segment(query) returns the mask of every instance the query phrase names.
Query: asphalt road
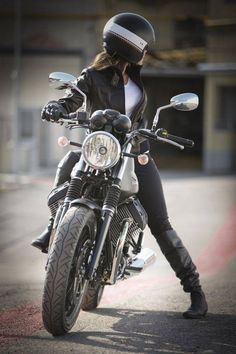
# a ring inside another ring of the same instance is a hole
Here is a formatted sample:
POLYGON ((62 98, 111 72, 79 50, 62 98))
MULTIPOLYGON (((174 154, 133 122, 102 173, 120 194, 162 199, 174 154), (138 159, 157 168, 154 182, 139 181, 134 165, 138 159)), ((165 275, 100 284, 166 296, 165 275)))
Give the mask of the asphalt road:
POLYGON ((157 261, 140 275, 106 288, 100 307, 92 312, 82 312, 75 326, 70 333, 62 337, 54 338, 43 328, 41 317, 41 297, 43 285, 46 256, 30 246, 30 241, 41 232, 47 220, 46 196, 50 189, 50 179, 34 179, 29 183, 20 187, 12 188, 1 192, 0 217, 0 335, 1 353, 80 353, 84 354, 101 353, 107 354, 120 353, 236 353, 236 196, 236 176, 224 176, 182 175, 170 174, 163 177, 163 184, 171 222, 183 240, 198 267, 201 274, 201 281, 208 300, 209 310, 207 317, 201 320, 187 320, 182 317, 182 313, 189 305, 189 295, 183 292, 173 272, 147 229, 145 235, 145 244, 154 249, 157 254, 157 261))

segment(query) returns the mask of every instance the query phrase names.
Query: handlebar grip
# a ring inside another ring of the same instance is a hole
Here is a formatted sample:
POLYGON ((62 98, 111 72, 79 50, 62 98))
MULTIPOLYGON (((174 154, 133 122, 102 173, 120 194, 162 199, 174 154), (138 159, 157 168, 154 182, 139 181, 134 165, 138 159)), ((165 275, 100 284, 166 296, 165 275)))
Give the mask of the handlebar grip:
POLYGON ((72 112, 74 113, 70 113, 68 114, 64 113, 60 115, 62 117, 60 118, 67 119, 75 119, 77 117, 76 112, 72 112))
POLYGON ((87 118, 87 113, 82 111, 78 112, 77 110, 77 112, 73 112, 68 114, 63 114, 61 115, 63 119, 72 120, 76 121, 81 124, 87 123, 90 121, 87 118))
POLYGON ((72 112, 74 113, 69 113, 68 116, 69 119, 73 119, 77 118, 77 112, 72 112))
POLYGON ((63 113, 61 113, 60 116, 60 118, 67 119, 69 119, 69 114, 63 113))
POLYGON ((139 129, 139 133, 144 136, 147 137, 151 138, 156 140, 157 137, 155 133, 152 132, 148 129, 139 129))

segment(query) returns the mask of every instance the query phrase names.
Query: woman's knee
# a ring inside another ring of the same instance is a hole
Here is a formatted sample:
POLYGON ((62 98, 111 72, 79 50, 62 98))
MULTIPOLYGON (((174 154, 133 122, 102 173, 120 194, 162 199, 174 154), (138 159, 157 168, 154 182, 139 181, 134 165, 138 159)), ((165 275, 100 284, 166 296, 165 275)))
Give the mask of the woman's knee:
POLYGON ((157 237, 163 233, 165 232, 173 229, 168 218, 169 217, 162 217, 158 216, 160 217, 149 219, 148 224, 149 227, 153 236, 156 237, 157 237))
POLYGON ((79 152, 71 151, 69 151, 60 161, 57 168, 54 184, 55 187, 66 182, 66 181, 70 179, 70 177, 72 170, 74 166, 79 160, 80 157, 79 152))

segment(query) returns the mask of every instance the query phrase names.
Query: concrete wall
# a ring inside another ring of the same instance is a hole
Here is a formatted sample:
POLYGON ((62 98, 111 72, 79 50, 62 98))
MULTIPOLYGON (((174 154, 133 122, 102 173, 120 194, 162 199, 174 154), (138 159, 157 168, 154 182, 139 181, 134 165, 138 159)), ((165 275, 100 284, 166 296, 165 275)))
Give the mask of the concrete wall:
MULTIPOLYGON (((221 106, 221 88, 228 87, 236 87, 236 6, 235 2, 219 0, 211 0, 209 3, 209 17, 207 23, 207 60, 209 64, 209 73, 206 73, 205 87, 204 112, 204 170, 212 172, 225 171, 227 172, 236 170, 236 132, 231 129, 222 129, 217 126, 217 120, 219 120, 223 110, 221 106), (235 67, 234 72, 232 69, 233 65, 235 67)), ((235 121, 235 111, 231 110, 231 119, 235 121)))
MULTIPOLYGON (((208 118, 204 120, 204 170, 211 172, 222 172, 235 170, 236 166, 236 132, 225 129, 217 128, 217 121, 220 117, 221 111, 220 103, 221 105, 220 93, 219 88, 223 86, 227 87, 236 85, 236 81, 234 76, 218 74, 213 75, 208 75, 205 84, 205 109, 204 116, 208 118)), ((236 114, 234 111, 234 119, 236 114)))
POLYGON ((18 110, 32 113, 33 127, 33 137, 22 137, 20 133, 21 127, 16 125, 15 114, 16 114, 14 102, 13 88, 15 84, 15 80, 9 80, 11 69, 12 58, 5 57, 0 60, 4 68, 5 82, 3 94, 0 95, 0 115, 3 128, 1 136, 1 168, 2 172, 9 172, 17 168, 21 172, 31 172, 37 170, 41 165, 48 166, 55 166, 64 153, 57 145, 57 136, 65 134, 65 129, 59 125, 42 122, 40 116, 40 112, 45 103, 50 100, 57 99, 62 96, 65 92, 56 90, 48 86, 48 76, 51 71, 61 71, 68 72, 77 76, 81 69, 81 61, 79 57, 57 56, 56 60, 54 56, 35 56, 31 55, 21 57, 21 66, 19 82, 19 92, 17 100, 18 110))

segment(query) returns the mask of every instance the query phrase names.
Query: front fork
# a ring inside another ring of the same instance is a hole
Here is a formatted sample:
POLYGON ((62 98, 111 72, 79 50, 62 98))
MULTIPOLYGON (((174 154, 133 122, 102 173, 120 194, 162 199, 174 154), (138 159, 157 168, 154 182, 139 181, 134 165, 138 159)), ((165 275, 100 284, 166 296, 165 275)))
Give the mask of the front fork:
MULTIPOLYGON (((103 222, 97 238, 92 257, 87 274, 87 279, 92 280, 98 266, 101 255, 107 236, 110 225, 118 204, 120 196, 121 188, 121 182, 127 167, 129 157, 125 155, 122 159, 120 164, 114 170, 113 175, 114 181, 108 191, 107 195, 103 204, 102 212, 102 216, 103 222)), ((128 143, 125 150, 125 153, 130 153, 132 147, 132 143, 128 143)))
POLYGON ((89 168, 89 167, 82 158, 81 158, 78 164, 77 172, 75 176, 71 177, 71 179, 69 187, 64 201, 61 209, 59 213, 56 218, 54 225, 57 227, 60 225, 66 213, 69 208, 71 202, 75 199, 79 198, 81 194, 83 185, 83 177, 89 168))
POLYGON ((94 251, 92 257, 91 264, 90 262, 88 273, 87 275, 88 279, 92 280, 95 272, 98 266, 100 258, 108 232, 114 214, 119 200, 120 192, 120 181, 116 181, 117 184, 114 183, 109 189, 107 196, 103 205, 102 212, 102 217, 103 221, 97 237, 96 240, 94 251))

